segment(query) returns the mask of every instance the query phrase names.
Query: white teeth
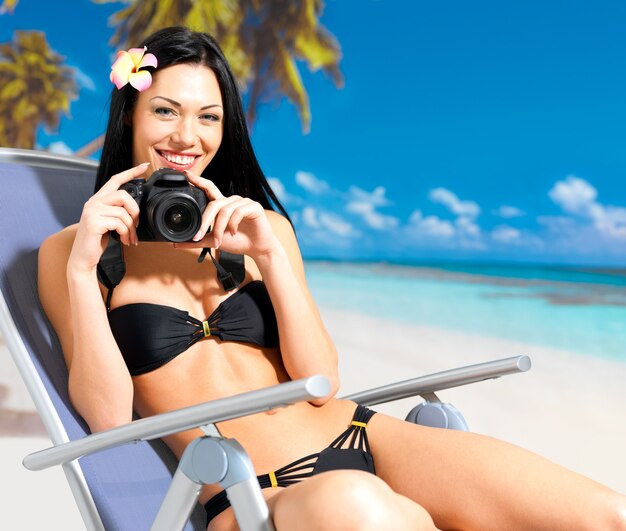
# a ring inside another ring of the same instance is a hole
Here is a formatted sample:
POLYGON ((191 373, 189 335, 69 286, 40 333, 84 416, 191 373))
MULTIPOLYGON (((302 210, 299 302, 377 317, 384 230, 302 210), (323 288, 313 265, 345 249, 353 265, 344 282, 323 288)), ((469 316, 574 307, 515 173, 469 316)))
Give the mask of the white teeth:
POLYGON ((181 165, 186 165, 190 164, 194 161, 195 157, 191 156, 178 155, 162 152, 161 154, 164 158, 170 162, 181 165))

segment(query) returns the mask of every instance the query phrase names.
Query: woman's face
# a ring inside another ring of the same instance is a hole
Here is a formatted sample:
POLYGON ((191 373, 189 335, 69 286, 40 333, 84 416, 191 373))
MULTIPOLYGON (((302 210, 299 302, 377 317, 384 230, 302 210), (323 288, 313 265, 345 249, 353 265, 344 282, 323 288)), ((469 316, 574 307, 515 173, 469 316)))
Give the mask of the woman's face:
POLYGON ((133 165, 150 162, 145 177, 149 177, 153 171, 166 166, 181 171, 188 170, 197 175, 201 174, 213 158, 222 141, 224 115, 222 97, 216 76, 211 69, 198 65, 179 64, 158 70, 153 74, 152 86, 139 94, 131 119, 133 143, 133 165))

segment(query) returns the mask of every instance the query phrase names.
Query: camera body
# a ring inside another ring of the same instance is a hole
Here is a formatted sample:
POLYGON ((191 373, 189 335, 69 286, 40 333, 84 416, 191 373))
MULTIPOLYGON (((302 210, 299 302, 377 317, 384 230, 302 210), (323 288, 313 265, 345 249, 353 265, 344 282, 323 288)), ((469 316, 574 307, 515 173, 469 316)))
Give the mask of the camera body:
POLYGON ((189 184, 184 173, 170 168, 160 168, 153 173, 148 180, 135 179, 121 186, 119 190, 126 190, 135 200, 140 208, 139 223, 137 233, 139 241, 185 242, 190 241, 200 228, 202 220, 202 215, 208 203, 208 199, 202 190, 189 184))

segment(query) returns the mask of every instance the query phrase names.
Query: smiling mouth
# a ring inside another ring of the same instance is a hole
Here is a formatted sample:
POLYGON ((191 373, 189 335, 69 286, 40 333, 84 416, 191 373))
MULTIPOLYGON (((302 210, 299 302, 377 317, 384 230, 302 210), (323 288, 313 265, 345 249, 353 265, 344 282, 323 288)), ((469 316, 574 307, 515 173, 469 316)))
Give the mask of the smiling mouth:
POLYGON ((162 151, 157 151, 158 154, 166 161, 172 165, 183 167, 187 167, 192 165, 195 161, 197 157, 196 155, 192 155, 180 154, 170 152, 162 151))

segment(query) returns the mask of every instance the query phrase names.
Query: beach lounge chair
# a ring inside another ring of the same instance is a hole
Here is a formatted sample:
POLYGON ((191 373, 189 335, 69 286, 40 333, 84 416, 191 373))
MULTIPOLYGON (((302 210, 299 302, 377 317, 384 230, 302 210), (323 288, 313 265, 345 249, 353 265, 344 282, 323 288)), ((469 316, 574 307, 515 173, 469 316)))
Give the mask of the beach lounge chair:
MULTIPOLYGON (((47 236, 78 220, 83 203, 92 191, 96 162, 32 151, 0 148, 0 329, 54 446, 26 457, 23 464, 32 470, 56 465, 62 466, 86 526, 88 530, 205 529, 205 515, 195 500, 202 482, 218 482, 226 488, 240 526, 244 531, 273 529, 246 453, 235 441, 221 439, 211 432, 211 423, 326 394, 328 381, 319 376, 227 398, 138 421, 91 436, 84 422, 71 407, 67 390, 67 371, 58 342, 39 305, 37 293, 37 249, 47 236), (194 441, 180 463, 158 437, 192 427, 202 427, 208 435, 194 441)), ((419 394, 427 400, 410 413, 411 421, 465 430, 464 420, 453 407, 438 401, 435 391, 528 370, 531 363, 526 356, 518 356, 404 381, 346 397, 369 406, 419 394)))

